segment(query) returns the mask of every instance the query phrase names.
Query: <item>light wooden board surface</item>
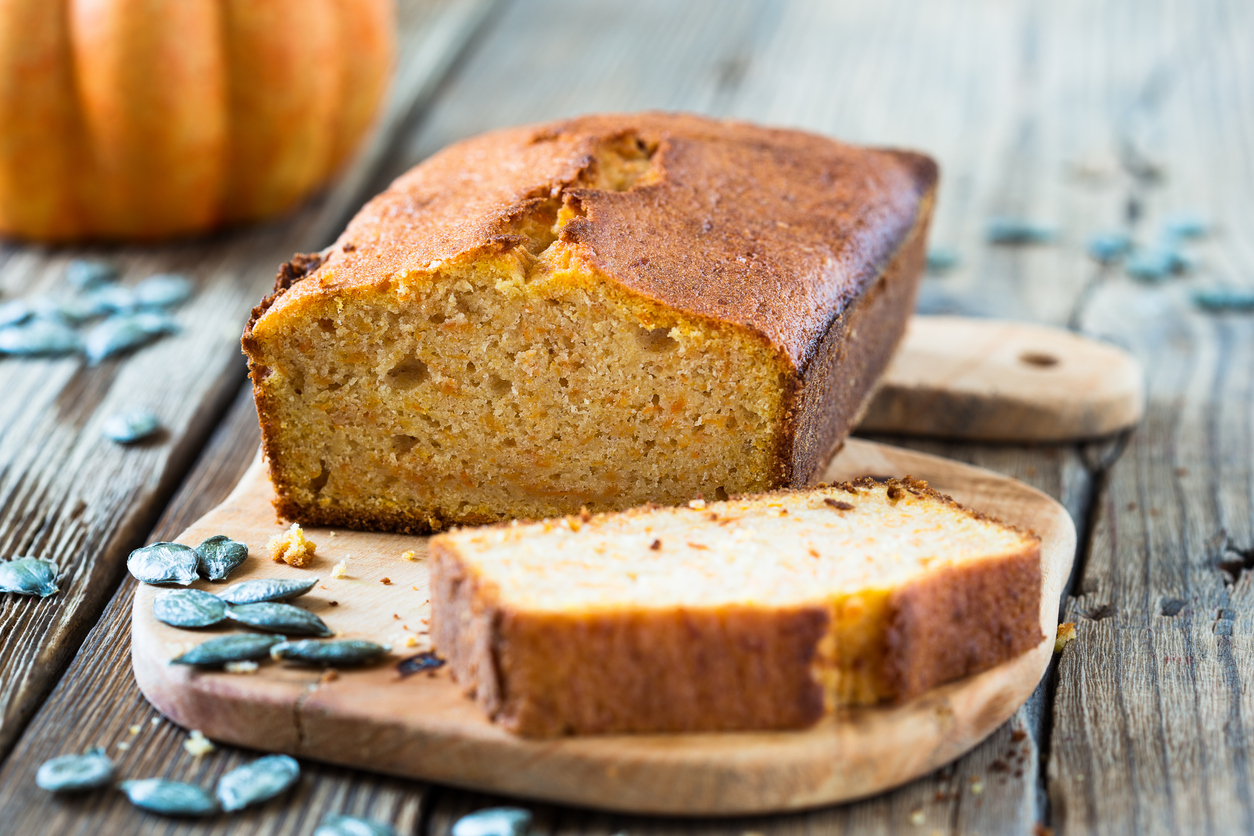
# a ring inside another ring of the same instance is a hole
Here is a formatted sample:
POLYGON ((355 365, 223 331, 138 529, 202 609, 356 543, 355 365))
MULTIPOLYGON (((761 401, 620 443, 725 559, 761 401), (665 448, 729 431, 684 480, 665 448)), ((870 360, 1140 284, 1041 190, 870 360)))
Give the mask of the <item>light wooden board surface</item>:
POLYGON ((1136 359, 1121 349, 1055 327, 1016 322, 947 316, 914 316, 903 341, 879 383, 859 426, 859 431, 981 441, 1021 442, 1051 442, 1093 439, 1136 426, 1144 411, 1143 371, 1136 359))
MULTIPOLYGON (((137 681, 149 701, 178 724, 235 744, 462 786, 578 805, 655 814, 714 815, 775 812, 861 797, 904 783, 963 754, 1003 723, 1033 692, 1052 652, 1059 597, 1074 554, 1075 530, 1065 509, 1049 497, 1006 477, 942 459, 855 439, 849 442, 824 475, 824 481, 844 481, 867 475, 916 476, 971 506, 1042 536, 1042 642, 1035 650, 971 679, 946 686, 904 706, 852 711, 797 733, 596 736, 537 741, 516 737, 492 725, 443 670, 402 679, 392 663, 341 672, 330 682, 306 666, 264 665, 251 676, 194 670, 168 661, 208 637, 207 632, 182 630, 157 622, 151 611, 158 587, 142 586, 136 594, 132 622, 132 660, 137 681)), ((258 460, 227 500, 180 535, 179 541, 193 545, 221 533, 248 545, 251 557, 230 579, 321 576, 316 590, 294 602, 319 616, 344 638, 362 638, 392 645, 395 659, 418 652, 405 643, 431 648, 425 630, 430 612, 425 537, 311 528, 305 534, 319 545, 313 564, 300 570, 267 559, 266 542, 285 528, 273 518, 273 496, 264 463, 258 460), (348 578, 330 579, 331 566, 346 560, 348 578)))

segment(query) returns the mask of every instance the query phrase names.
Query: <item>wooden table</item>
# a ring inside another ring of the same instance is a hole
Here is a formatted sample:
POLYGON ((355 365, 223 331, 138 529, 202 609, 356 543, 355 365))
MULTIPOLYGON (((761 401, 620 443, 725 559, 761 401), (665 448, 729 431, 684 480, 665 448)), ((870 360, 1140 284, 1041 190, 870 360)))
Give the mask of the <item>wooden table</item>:
MULTIPOLYGON (((55 558, 67 571, 61 594, 44 600, 0 598, 0 833, 309 833, 325 812, 349 812, 392 821, 400 833, 446 833, 459 814, 501 799, 309 763, 297 792, 253 811, 203 822, 174 822, 137 812, 115 791, 62 800, 34 788, 34 771, 48 757, 104 744, 125 773, 209 782, 254 754, 228 749, 195 759, 183 750, 184 731, 159 718, 136 690, 129 669, 129 608, 135 586, 123 567, 131 548, 173 535, 225 496, 255 452, 258 436, 237 339, 248 310, 269 286, 280 260, 327 244, 359 204, 401 172, 447 143, 492 127, 598 110, 681 109, 802 127, 853 141, 920 148, 938 157, 944 174, 933 240, 962 254, 957 270, 925 280, 921 309, 1064 324, 1128 347, 1149 370, 1147 418, 1130 436, 1081 444, 1029 447, 890 440, 1008 473, 1052 493, 1070 509, 1081 535, 1078 566, 1059 619, 1078 622, 1078 637, 1059 657, 1030 703, 964 759, 898 790, 857 803, 780 817, 711 821, 657 820, 535 805, 537 833, 1033 833, 1254 832, 1250 742, 1254 737, 1254 586, 1254 319, 1241 313, 1204 313, 1190 302, 1193 287, 1254 282, 1254 6, 1240 0, 1063 0, 1059 2, 756 0, 585 2, 578 0, 431 0, 402 6, 402 56, 391 106, 376 140, 338 184, 293 216, 266 226, 158 248, 87 251, 115 259, 134 277, 164 269, 195 276, 199 292, 179 314, 184 333, 93 369, 74 359, 0 361, 0 558, 25 553, 55 558), (1095 231, 1124 228, 1149 241, 1164 214, 1192 208, 1216 221, 1215 233, 1195 246, 1202 265, 1190 276, 1148 286, 1085 256, 1084 240, 1095 231), (128 405, 154 408, 167 430, 153 443, 124 449, 100 438, 99 421, 128 405), (997 214, 1057 224, 1052 246, 992 246, 984 242, 984 223, 997 214)), ((55 287, 72 251, 6 245, 0 252, 0 300, 55 287)))

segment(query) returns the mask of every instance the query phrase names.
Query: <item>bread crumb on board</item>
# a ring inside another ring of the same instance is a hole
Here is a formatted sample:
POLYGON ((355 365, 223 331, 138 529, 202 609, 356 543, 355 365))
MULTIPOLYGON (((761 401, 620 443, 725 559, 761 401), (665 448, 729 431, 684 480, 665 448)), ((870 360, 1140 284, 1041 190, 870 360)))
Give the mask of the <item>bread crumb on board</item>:
POLYGON ((415 562, 419 561, 414 550, 408 550, 401 555, 402 559, 406 561, 415 562))
POLYGON ((1054 653, 1061 653, 1064 647, 1076 638, 1076 623, 1068 622, 1059 624, 1054 649, 1054 653))
POLYGON ((259 668, 258 662, 244 660, 246 661, 239 661, 227 662, 224 666, 225 671, 232 674, 246 675, 255 674, 259 668))
POLYGON ((330 577, 336 579, 343 579, 348 577, 348 567, 347 569, 348 557, 335 564, 330 573, 330 577))
POLYGON ((272 558, 276 562, 282 562, 298 568, 307 566, 313 559, 316 549, 316 544, 306 538, 302 529, 299 524, 293 523, 287 531, 276 535, 270 539, 268 545, 272 558))
POLYGON ((192 730, 188 738, 183 745, 184 749, 190 754, 195 757, 200 757, 215 750, 215 745, 198 730, 192 730))

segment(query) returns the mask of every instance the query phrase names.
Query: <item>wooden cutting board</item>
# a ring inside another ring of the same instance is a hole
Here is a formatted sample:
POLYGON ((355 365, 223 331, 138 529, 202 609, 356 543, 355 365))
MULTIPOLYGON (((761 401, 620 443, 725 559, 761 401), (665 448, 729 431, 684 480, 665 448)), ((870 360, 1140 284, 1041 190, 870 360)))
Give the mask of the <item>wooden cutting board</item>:
POLYGON ((247 543, 252 555, 230 580, 260 577, 321 577, 321 584, 296 602, 316 613, 342 635, 391 643, 395 654, 379 666, 325 678, 317 671, 267 662, 253 675, 194 671, 167 660, 223 630, 187 631, 162 625, 151 616, 156 587, 140 586, 133 606, 133 669, 140 688, 153 705, 180 725, 233 744, 470 788, 575 805, 641 813, 697 815, 760 813, 818 806, 876 793, 924 774, 968 751, 1009 717, 1035 688, 1052 653, 1060 593, 1075 554, 1075 531, 1067 511, 1046 495, 1007 477, 940 458, 855 439, 835 459, 823 479, 834 482, 864 475, 909 475, 926 480, 966 504, 1038 533, 1042 539, 1041 644, 1030 652, 983 674, 943 687, 905 705, 847 711, 800 732, 583 737, 541 741, 521 739, 493 726, 442 670, 401 678, 395 662, 416 652, 429 614, 425 537, 313 529, 306 532, 317 544, 317 558, 309 568, 297 569, 268 560, 263 547, 281 529, 270 506, 272 492, 260 460, 250 470, 230 497, 178 538, 191 546, 216 533, 247 543), (331 567, 347 559, 349 578, 330 580, 331 567), (416 562, 401 558, 412 549, 416 562))
POLYGON ((861 421, 859 431, 986 441, 1050 442, 1085 439, 1106 435, 1135 425, 1144 413, 1144 374, 1137 360, 1125 351, 1063 329, 1026 323, 941 316, 915 316, 861 421))

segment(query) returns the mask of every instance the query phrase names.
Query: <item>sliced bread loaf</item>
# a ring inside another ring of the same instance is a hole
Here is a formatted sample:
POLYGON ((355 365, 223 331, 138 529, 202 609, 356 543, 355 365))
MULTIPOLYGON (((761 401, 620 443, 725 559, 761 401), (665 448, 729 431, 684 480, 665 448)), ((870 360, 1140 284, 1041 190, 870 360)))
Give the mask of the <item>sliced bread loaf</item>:
POLYGON ((907 700, 947 681, 971 675, 1024 652, 1040 643, 1040 539, 973 512, 909 477, 779 492, 676 508, 647 507, 619 513, 453 531, 431 540, 433 635, 455 678, 495 720, 522 735, 802 728, 840 706, 907 700))

